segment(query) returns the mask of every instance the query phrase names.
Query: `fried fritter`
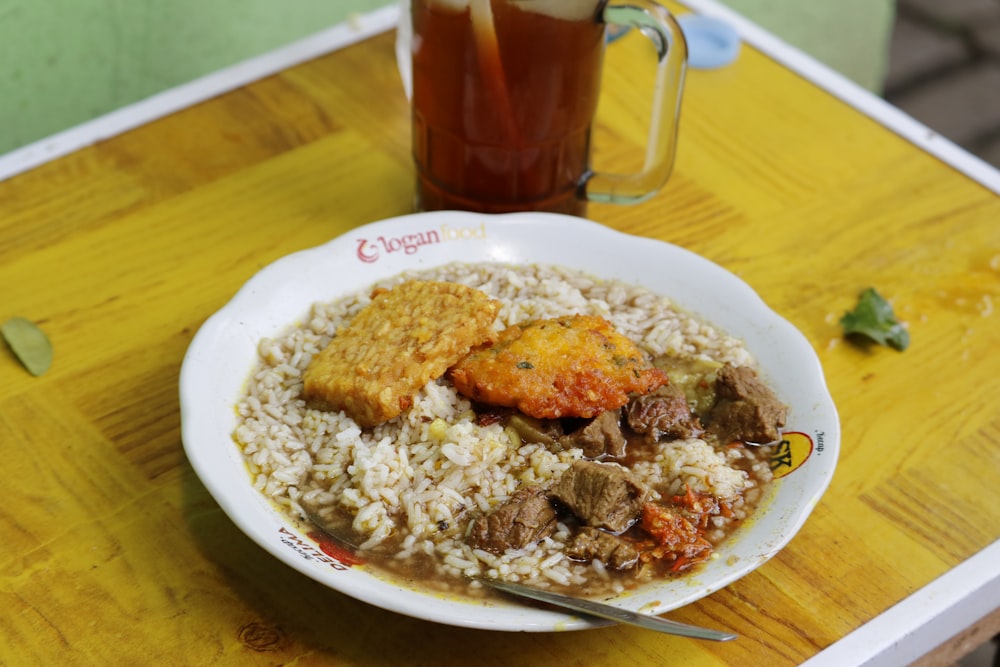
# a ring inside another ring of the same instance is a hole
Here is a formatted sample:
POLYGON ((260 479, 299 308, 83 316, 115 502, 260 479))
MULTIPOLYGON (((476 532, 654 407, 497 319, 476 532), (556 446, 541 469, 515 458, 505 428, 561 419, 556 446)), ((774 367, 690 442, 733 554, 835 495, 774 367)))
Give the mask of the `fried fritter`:
POLYGON ((495 345, 475 350, 449 370, 449 376, 460 393, 474 401, 515 408, 532 417, 547 419, 570 417, 590 418, 625 405, 631 393, 644 394, 666 383, 668 379, 664 372, 653 367, 634 343, 616 331, 607 320, 596 316, 573 315, 511 326, 499 333, 495 345))
POLYGON ((500 304, 481 291, 455 283, 422 281, 408 281, 388 290, 375 293, 373 300, 336 334, 327 347, 311 361, 304 374, 304 394, 307 399, 321 399, 334 409, 342 410, 362 427, 370 427, 391 419, 410 407, 417 391, 429 381, 442 376, 448 368, 466 355, 471 348, 489 341, 500 304))

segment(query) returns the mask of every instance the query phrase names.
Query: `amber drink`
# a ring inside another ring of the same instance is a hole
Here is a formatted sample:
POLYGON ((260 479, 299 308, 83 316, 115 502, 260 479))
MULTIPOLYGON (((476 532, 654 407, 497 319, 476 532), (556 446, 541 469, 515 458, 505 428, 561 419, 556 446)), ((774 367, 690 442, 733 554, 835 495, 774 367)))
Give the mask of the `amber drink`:
MULTIPOLYGON (((597 109, 605 44, 604 3, 593 0, 411 0, 413 151, 417 174, 417 207, 422 210, 459 209, 493 213, 532 210, 583 215, 588 197, 591 126, 597 109)), ((669 140, 671 159, 673 135, 656 137, 661 144, 669 140)))

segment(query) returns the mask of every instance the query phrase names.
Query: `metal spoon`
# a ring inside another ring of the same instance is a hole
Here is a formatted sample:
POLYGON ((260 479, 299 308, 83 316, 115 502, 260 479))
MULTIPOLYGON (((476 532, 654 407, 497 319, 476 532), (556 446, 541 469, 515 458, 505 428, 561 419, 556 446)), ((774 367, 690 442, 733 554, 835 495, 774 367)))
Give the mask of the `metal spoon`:
POLYGON ((572 597, 508 582, 480 577, 479 581, 494 588, 517 596, 524 597, 569 609, 586 615, 593 616, 660 632, 675 635, 717 641, 729 641, 737 638, 736 634, 685 624, 655 616, 637 613, 594 601, 572 597))

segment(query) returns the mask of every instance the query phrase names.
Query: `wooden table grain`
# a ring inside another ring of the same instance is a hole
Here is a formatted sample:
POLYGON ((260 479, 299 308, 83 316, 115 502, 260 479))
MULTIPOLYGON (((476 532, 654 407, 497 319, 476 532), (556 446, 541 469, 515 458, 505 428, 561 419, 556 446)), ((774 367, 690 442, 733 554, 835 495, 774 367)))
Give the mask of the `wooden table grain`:
MULTIPOLYGON (((665 665, 794 665, 812 656, 1000 539, 1000 197, 750 47, 729 68, 689 72, 675 173, 661 194, 637 206, 591 205, 588 216, 618 230, 673 242, 703 255, 736 273, 805 334, 818 352, 843 423, 842 457, 832 484, 801 531, 775 559, 723 590, 669 615, 680 621, 732 629, 741 639, 720 645, 618 627, 571 633, 496 633, 443 626, 383 611, 324 588, 280 563, 250 541, 225 517, 185 460, 180 437, 177 383, 182 357, 197 328, 261 267, 290 252, 317 245, 361 224, 412 211, 413 182, 407 114, 389 32, 279 73, 0 182, 0 319, 19 315, 39 323, 55 345, 52 370, 32 378, 5 349, 0 356, 0 444, 5 468, 0 493, 0 664, 152 664, 665 665), (885 294, 909 328, 913 345, 904 352, 846 343, 837 321, 868 285, 885 294)), ((595 144, 597 168, 626 168, 644 143, 645 46, 637 35, 610 49, 595 144)))

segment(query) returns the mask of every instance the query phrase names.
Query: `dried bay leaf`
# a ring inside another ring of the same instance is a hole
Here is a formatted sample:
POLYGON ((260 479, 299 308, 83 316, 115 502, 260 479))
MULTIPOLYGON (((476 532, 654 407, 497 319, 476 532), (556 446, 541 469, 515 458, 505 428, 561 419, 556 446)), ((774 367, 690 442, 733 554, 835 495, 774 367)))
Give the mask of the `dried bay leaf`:
POLYGON ((53 349, 50 341, 44 332, 29 320, 19 317, 14 317, 0 325, 0 332, 9 347, 25 368, 34 376, 39 376, 46 372, 51 365, 53 357, 53 349))

